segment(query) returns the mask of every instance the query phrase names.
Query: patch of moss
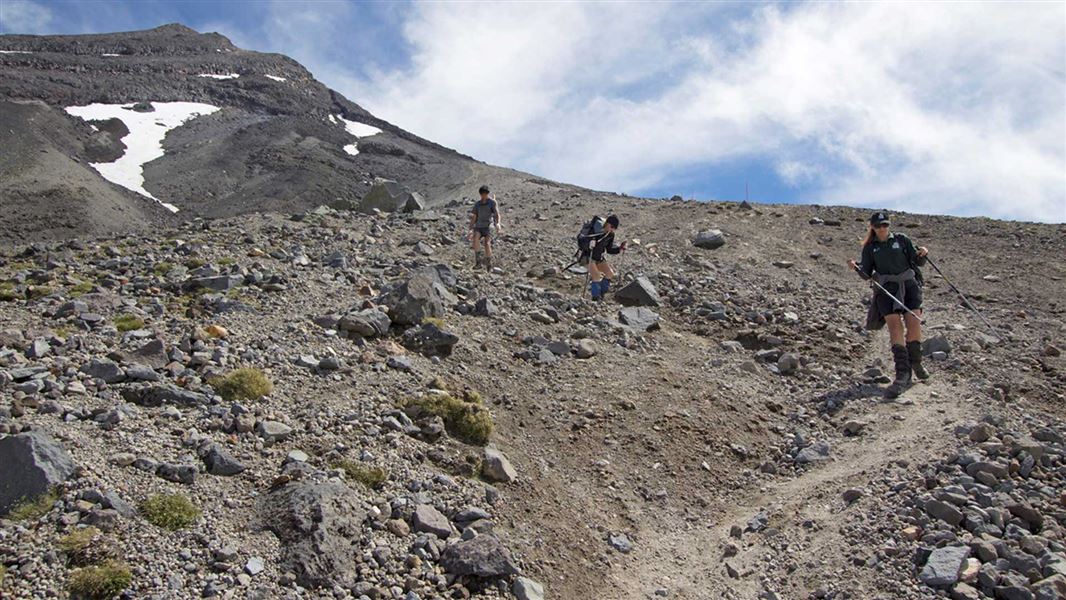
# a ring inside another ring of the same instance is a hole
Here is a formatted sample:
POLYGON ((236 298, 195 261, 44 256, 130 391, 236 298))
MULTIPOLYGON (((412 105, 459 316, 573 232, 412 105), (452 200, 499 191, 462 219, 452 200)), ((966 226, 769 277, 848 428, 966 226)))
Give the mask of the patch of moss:
POLYGON ((27 298, 30 300, 35 300, 43 298, 54 293, 54 289, 48 286, 29 286, 27 290, 27 298))
POLYGON ((58 541, 57 546, 66 556, 69 563, 75 565, 85 565, 95 562, 93 558, 94 550, 101 550, 105 544, 98 538, 101 534, 100 530, 94 527, 88 527, 81 529, 77 529, 64 536, 58 541))
POLYGON ((230 372, 223 376, 213 378, 208 382, 226 401, 253 400, 270 393, 273 389, 273 384, 261 370, 253 368, 242 368, 230 372))
POLYGON ((75 331, 72 327, 65 325, 54 327, 53 331, 54 335, 61 338, 67 338, 75 331))
POLYGON ((8 302, 17 300, 21 297, 16 290, 14 282, 9 281, 0 282, 0 301, 4 301, 8 302))
POLYGON ((15 521, 35 520, 40 518, 49 513, 59 498, 59 492, 55 488, 34 498, 24 500, 12 508, 8 514, 8 518, 15 521))
POLYGON ((227 266, 232 265, 236 263, 236 259, 232 257, 224 257, 218 260, 218 264, 222 266, 227 266))
POLYGON ((494 426, 491 414, 480 403, 480 394, 475 402, 456 398, 450 393, 438 393, 419 397, 409 398, 401 403, 403 408, 441 417, 449 434, 459 440, 472 445, 484 446, 489 442, 494 426))
POLYGON ((198 268, 206 264, 205 260, 197 258, 190 258, 184 263, 187 268, 192 269, 198 268))
POLYGON ((192 525, 201 516, 201 512, 186 496, 179 494, 158 494, 150 497, 140 504, 139 509, 144 518, 154 525, 173 531, 179 530, 192 525))
POLYGON ((10 272, 14 272, 32 269, 35 265, 33 263, 26 261, 14 261, 6 264, 6 269, 10 272))
POLYGON ((425 317, 422 322, 422 324, 431 324, 435 326, 439 329, 444 329, 445 323, 442 318, 434 317, 425 317))
POLYGON ((153 266, 153 273, 159 276, 164 276, 170 272, 175 266, 173 263, 164 261, 157 263, 153 266))
POLYGON ((371 467, 356 461, 345 459, 341 459, 334 461, 331 465, 332 467, 343 471, 348 479, 357 481, 369 488, 374 489, 380 488, 388 478, 388 473, 383 469, 379 467, 371 467))
POLYGON ((88 282, 81 282, 67 289, 67 296, 71 298, 76 298, 92 291, 93 287, 93 284, 88 282))
POLYGON ((126 589, 132 581, 132 574, 129 568, 124 564, 112 561, 108 561, 100 565, 87 567, 73 571, 68 578, 67 588, 73 598, 83 598, 89 600, 107 600, 117 595, 126 589))
POLYGON ((6 568, 4 565, 0 565, 0 585, 2 585, 6 577, 6 568))
POLYGON ((114 323, 119 332, 125 332, 144 328, 144 321, 136 316, 131 314, 124 314, 114 318, 114 323))

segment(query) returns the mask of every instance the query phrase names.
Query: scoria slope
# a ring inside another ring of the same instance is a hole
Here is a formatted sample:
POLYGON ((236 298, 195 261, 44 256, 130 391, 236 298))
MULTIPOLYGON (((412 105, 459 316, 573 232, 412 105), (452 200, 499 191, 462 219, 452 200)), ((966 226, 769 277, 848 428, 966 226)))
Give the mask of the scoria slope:
POLYGON ((1062 345, 1066 234, 1060 226, 897 214, 895 224, 925 246, 1001 332, 996 339, 935 273, 926 273, 930 379, 891 403, 881 400, 887 353, 885 334, 862 329, 869 289, 843 265, 857 250, 867 214, 851 208, 654 201, 591 193, 485 167, 471 175, 497 189, 505 220, 494 271, 474 270, 463 235, 467 204, 452 202, 430 211, 368 217, 328 209, 199 220, 154 233, 23 247, 3 258, 0 424, 9 439, 30 445, 29 430, 48 437, 70 460, 34 459, 57 470, 54 495, 34 511, 23 506, 0 523, 3 594, 21 598, 62 594, 78 581, 81 565, 106 558, 131 567, 127 594, 134 597, 540 598, 597 599, 1059 597, 1066 582, 1063 551, 1066 504, 1062 345), (572 252, 572 235, 589 214, 618 213, 631 249, 617 261, 622 281, 655 290, 659 305, 633 307, 588 301, 579 275, 559 271, 572 252), (201 512, 172 531, 154 524, 149 498, 179 493, 201 512), (101 553, 85 558, 69 550, 67 535, 94 526, 101 553), (225 386, 218 378, 250 368, 270 379, 273 389, 225 386), (725 243, 715 250, 692 245, 697 232, 720 229, 725 243))
POLYGON ((114 161, 128 150, 121 140, 129 131, 113 117, 74 116, 66 113, 68 108, 101 104, 126 106, 126 110, 152 111, 152 103, 180 102, 205 104, 221 110, 191 119, 165 133, 160 154, 143 167, 144 192, 185 212, 181 217, 232 215, 261 210, 300 211, 322 204, 341 205, 361 200, 376 176, 394 179, 433 202, 469 177, 472 160, 388 124, 314 79, 306 69, 286 56, 241 50, 219 34, 201 34, 180 25, 169 25, 146 31, 93 35, 55 36, 0 35, 0 94, 6 126, 0 129, 0 142, 5 147, 4 176, 0 181, 0 240, 24 242, 69 237, 68 218, 55 225, 47 221, 55 214, 106 214, 110 206, 122 204, 124 214, 115 219, 90 219, 82 222, 81 235, 116 232, 167 221, 151 204, 151 198, 115 184, 82 181, 96 172, 88 164, 114 161), (38 101, 30 115, 24 107, 27 101, 38 101), (35 175, 45 169, 50 177, 35 175))

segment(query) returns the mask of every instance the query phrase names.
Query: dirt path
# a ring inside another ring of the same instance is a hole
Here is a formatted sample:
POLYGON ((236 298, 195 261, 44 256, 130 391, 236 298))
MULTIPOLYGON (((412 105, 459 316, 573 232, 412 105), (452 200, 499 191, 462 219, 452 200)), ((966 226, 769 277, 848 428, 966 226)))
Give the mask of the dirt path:
MULTIPOLYGON (((743 525, 763 510, 770 516, 769 526, 790 537, 801 536, 805 554, 827 562, 823 569, 828 573, 845 564, 851 555, 839 527, 832 525, 847 508, 840 497, 845 489, 863 486, 896 461, 920 462, 937 455, 953 443, 953 436, 945 434, 945 424, 961 420, 968 409, 946 382, 915 386, 904 395, 902 403, 858 400, 867 403, 858 419, 868 424, 862 436, 833 438, 832 461, 813 467, 798 477, 777 480, 756 490, 739 492, 730 503, 719 506, 704 522, 692 523, 666 516, 654 526, 645 521, 639 534, 643 543, 612 573, 614 588, 612 599, 654 597, 655 591, 664 587, 672 598, 698 599, 723 598, 756 598, 765 588, 760 583, 770 549, 760 535, 745 533, 741 541, 729 537, 730 526, 743 525), (736 557, 724 558, 723 549, 731 542, 740 549, 736 557), (727 562, 740 576, 732 579, 727 571, 727 562)), ((794 581, 792 590, 775 590, 789 598, 803 598, 821 582, 809 574, 804 581, 794 581)), ((877 590, 862 590, 862 581, 854 581, 852 592, 874 594, 877 590)))

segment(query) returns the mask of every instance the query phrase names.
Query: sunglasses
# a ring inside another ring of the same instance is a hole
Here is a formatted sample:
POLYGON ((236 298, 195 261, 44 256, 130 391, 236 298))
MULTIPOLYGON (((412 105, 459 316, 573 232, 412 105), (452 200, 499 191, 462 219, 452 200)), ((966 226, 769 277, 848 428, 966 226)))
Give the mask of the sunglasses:
POLYGON ((877 229, 883 228, 887 228, 889 227, 889 223, 880 223, 874 225, 874 228, 879 228, 877 229))

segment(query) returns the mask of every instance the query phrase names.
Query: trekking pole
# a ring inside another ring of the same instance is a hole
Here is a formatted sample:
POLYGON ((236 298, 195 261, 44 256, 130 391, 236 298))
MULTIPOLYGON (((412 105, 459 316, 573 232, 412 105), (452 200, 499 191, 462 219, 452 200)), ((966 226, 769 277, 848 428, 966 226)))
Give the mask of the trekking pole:
POLYGON ((953 283, 949 280, 932 260, 926 255, 926 260, 940 276, 949 286, 963 300, 964 306, 972 310, 989 329, 997 339, 997 342, 1002 342, 1005 338, 999 332, 977 309, 953 283))
POLYGON ((857 266, 853 269, 865 280, 869 281, 898 305, 903 307, 905 311, 916 318, 920 324, 924 324, 924 320, 918 315, 908 308, 898 299, 873 278, 865 274, 857 266))

